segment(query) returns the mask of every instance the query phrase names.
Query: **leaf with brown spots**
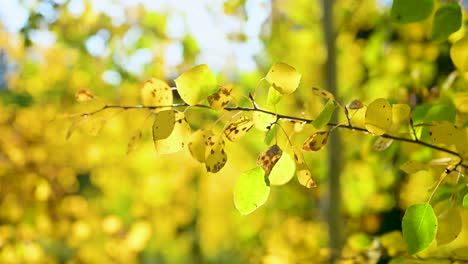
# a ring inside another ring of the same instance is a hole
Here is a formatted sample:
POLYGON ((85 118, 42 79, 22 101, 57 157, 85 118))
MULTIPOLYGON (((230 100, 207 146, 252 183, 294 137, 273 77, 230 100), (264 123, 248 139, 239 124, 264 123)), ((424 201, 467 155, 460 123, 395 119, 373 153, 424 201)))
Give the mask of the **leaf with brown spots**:
POLYGON ((360 109, 364 107, 364 105, 361 101, 356 99, 351 102, 346 106, 347 108, 352 110, 356 110, 360 109))
POLYGON ((143 86, 141 90, 141 97, 143 105, 148 106, 169 106, 173 104, 173 96, 172 91, 168 84, 161 80, 156 78, 152 78, 146 81, 143 86))
POLYGON ((137 130, 131 137, 128 143, 127 150, 127 155, 131 153, 136 150, 138 146, 141 141, 142 137, 142 133, 141 130, 137 130))
POLYGON ((391 104, 385 98, 380 98, 373 101, 367 108, 365 116, 365 126, 368 131, 376 135, 381 135, 387 132, 391 128, 393 116, 391 104))
POLYGON ((230 102, 232 99, 231 91, 232 92, 234 86, 232 84, 228 84, 228 85, 223 86, 215 93, 209 96, 208 97, 208 101, 212 109, 217 110, 221 110, 225 108, 230 102))
POLYGON ((373 150, 378 151, 383 151, 390 147, 393 142, 393 139, 386 138, 382 137, 379 137, 375 142, 372 148, 373 150))
POLYGON ((222 136, 207 136, 205 143, 205 166, 208 172, 215 173, 219 172, 223 168, 227 161, 227 155, 224 150, 225 146, 224 140, 223 140, 222 136))
POLYGON ((95 98, 95 97, 91 91, 87 89, 82 89, 78 91, 77 91, 75 95, 75 98, 78 103, 84 103, 89 101, 95 98))
POLYGON ((188 147, 190 152, 192 156, 193 157, 200 162, 205 162, 206 142, 208 137, 213 135, 212 131, 208 131, 201 129, 191 134, 188 140, 188 147))
POLYGON ((281 157, 282 155, 282 151, 279 147, 279 146, 275 144, 265 151, 261 153, 260 154, 257 159, 257 164, 262 167, 265 172, 265 176, 268 176, 275 165, 281 157))
POLYGON ((244 116, 240 116, 226 127, 224 131, 226 138, 233 142, 237 141, 241 138, 253 127, 254 123, 248 117, 244 116))
POLYGON ((331 100, 335 100, 335 98, 333 94, 323 89, 315 87, 312 87, 312 92, 316 95, 325 99, 331 100))
MULTIPOLYGON (((169 111, 173 111, 175 116, 173 124, 173 128, 169 136, 163 139, 157 139, 168 132, 167 128, 162 127, 164 124, 160 122, 159 123, 160 119, 155 119, 153 126, 153 139, 156 151, 160 154, 167 154, 176 152, 181 150, 185 147, 186 141, 190 134, 191 130, 190 126, 185 118, 185 113, 172 110, 165 110, 161 112, 169 111)), ((166 121, 166 125, 170 126, 172 124, 168 121, 166 121)))
POLYGON ((328 138, 329 132, 327 131, 322 131, 320 132, 316 132, 306 140, 306 141, 303 145, 302 149, 305 151, 317 151, 324 147, 326 145, 328 138))
POLYGON ((313 188, 317 187, 316 181, 313 178, 310 170, 306 163, 302 154, 299 148, 295 147, 293 147, 294 159, 296 166, 296 170, 297 176, 299 183, 307 188, 313 188))

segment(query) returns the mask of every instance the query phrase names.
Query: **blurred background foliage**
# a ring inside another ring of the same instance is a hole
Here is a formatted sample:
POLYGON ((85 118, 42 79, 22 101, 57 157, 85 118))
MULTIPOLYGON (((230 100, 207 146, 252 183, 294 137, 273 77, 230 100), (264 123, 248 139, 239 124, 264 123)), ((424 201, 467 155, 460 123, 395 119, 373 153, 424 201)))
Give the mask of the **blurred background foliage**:
MULTIPOLYGON (((294 66, 303 76, 300 90, 278 103, 277 110, 282 113, 313 118, 322 110, 322 100, 311 95, 310 86, 324 87, 323 65, 326 59, 321 23, 322 12, 319 1, 256 0, 170 1, 15 0, 0 3, 0 48, 0 263, 318 263, 327 261, 327 224, 325 217, 326 150, 305 156, 320 187, 312 190, 305 189, 294 180, 285 186, 273 188, 268 203, 251 215, 241 217, 232 203, 232 191, 237 175, 254 166, 257 154, 266 148, 261 131, 253 131, 237 144, 227 143, 228 163, 218 174, 209 174, 185 151, 160 157, 154 151, 148 112, 137 110, 108 110, 87 120, 71 115, 96 109, 107 103, 124 104, 140 104, 140 89, 146 79, 157 77, 173 85, 173 79, 196 64, 206 63, 218 73, 219 81, 236 83, 236 97, 241 102, 274 62, 282 61, 294 66), (87 104, 77 104, 75 94, 82 89, 91 90, 97 99, 87 104), (129 141, 132 151, 126 154, 129 141)), ((414 107, 426 103, 444 103, 457 110, 458 115, 466 115, 468 110, 460 98, 466 98, 467 75, 456 72, 449 56, 450 44, 464 35, 464 29, 452 35, 448 42, 434 43, 427 39, 430 25, 427 21, 403 26, 393 25, 389 19, 389 1, 361 0, 337 0, 334 11, 337 33, 339 98, 345 104, 357 99, 367 103, 378 97, 386 97, 394 103, 407 103, 414 107)), ((346 130, 343 153, 346 163, 342 175, 346 243, 343 262, 367 263, 380 257, 384 262, 406 253, 400 231, 402 211, 411 204, 426 201, 437 172, 427 171, 406 175, 397 168, 407 159, 428 160, 438 156, 430 150, 407 144, 395 144, 383 152, 371 151, 374 138, 346 130)), ((429 250, 429 256, 454 256, 467 259, 466 224, 468 213, 461 210, 463 225, 461 237, 445 247, 429 250)), ((217 117, 211 113, 192 109, 187 113, 192 128, 211 126, 217 117)), ((294 144, 300 144, 308 135, 294 137, 294 144)), ((266 95, 268 86, 260 85, 260 92, 266 95)), ((223 121, 214 128, 222 129, 223 121)))

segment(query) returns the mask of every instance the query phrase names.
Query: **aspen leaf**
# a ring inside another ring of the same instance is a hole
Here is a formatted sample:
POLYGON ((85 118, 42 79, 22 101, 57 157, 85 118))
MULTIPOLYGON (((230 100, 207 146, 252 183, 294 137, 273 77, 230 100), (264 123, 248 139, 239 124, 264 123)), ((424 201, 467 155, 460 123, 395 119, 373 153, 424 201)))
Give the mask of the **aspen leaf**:
POLYGON ((233 89, 233 85, 229 84, 224 86, 223 86, 215 93, 209 96, 208 97, 208 101, 211 107, 215 110, 221 110, 225 108, 230 102, 232 100, 232 96, 231 93, 233 89))
POLYGON ((215 75, 211 71, 206 64, 201 64, 193 68, 179 76, 175 81, 178 91, 183 101, 190 105, 194 105, 200 102, 216 92, 216 88, 217 82, 215 75))
POLYGON ((283 95, 272 86, 270 86, 268 91, 267 100, 267 104, 270 105, 275 105, 281 100, 282 96, 283 95))
POLYGON ((460 71, 464 72, 468 70, 468 35, 465 35, 464 37, 457 41, 451 46, 450 51, 450 56, 454 64, 460 71))
POLYGON ((105 123, 105 119, 95 115, 90 115, 84 114, 86 115, 81 115, 73 120, 73 121, 68 130, 66 135, 66 139, 69 139, 74 132, 78 129, 79 129, 83 132, 89 135, 94 136, 98 135, 99 133, 102 129, 105 123))
POLYGON ((435 238, 436 236, 438 225, 437 218, 431 205, 425 203, 413 205, 407 208, 402 220, 402 227, 403 237, 410 255, 413 255, 427 248, 435 238))
POLYGON ((174 128, 176 119, 176 114, 174 110, 165 110, 156 113, 154 118, 153 127, 153 140, 157 140, 164 139, 170 136, 174 128))
POLYGON ((322 111, 320 113, 315 119, 312 123, 312 124, 316 129, 320 129, 324 126, 327 125, 331 118, 335 110, 335 104, 333 100, 329 100, 322 111))
POLYGON ((270 144, 275 137, 276 137, 277 133, 278 133, 279 127, 277 124, 273 124, 270 129, 270 130, 267 131, 265 137, 264 142, 266 145, 270 145, 270 144))
POLYGON ((464 114, 468 113, 468 94, 464 93, 458 93, 457 95, 456 93, 454 100, 457 110, 464 114))
POLYGON ((188 148, 193 158, 200 162, 205 162, 206 145, 207 139, 208 137, 213 135, 211 131, 207 131, 200 129, 202 130, 198 130, 191 134, 188 140, 188 148))
POLYGON ((437 244, 438 246, 449 243, 456 239, 460 233, 462 229, 462 221, 459 210, 454 207, 450 207, 450 200, 446 200, 437 204, 434 209, 435 212, 438 217, 438 225, 439 227, 437 231, 436 238, 437 244))
POLYGON ((264 171, 260 167, 256 167, 252 169, 243 173, 238 177, 234 187, 233 194, 234 203, 236 208, 242 215, 246 215, 251 213, 261 206, 267 201, 270 191, 270 187, 266 184, 264 171))
POLYGON ((160 154, 167 154, 176 152, 181 150, 184 148, 186 139, 189 137, 191 130, 190 126, 185 118, 185 114, 183 112, 179 112, 172 110, 165 110, 157 113, 168 111, 173 111, 175 114, 175 118, 172 124, 172 126, 169 119, 160 119, 155 117, 155 120, 153 124, 153 139, 156 151, 160 154), (164 127, 164 123, 160 120, 164 120, 169 127, 173 126, 172 131, 168 137, 162 138, 164 136, 168 133, 169 129, 166 127, 164 127))
POLYGON ((279 146, 275 144, 269 148, 265 151, 261 152, 257 159, 257 163, 265 172, 265 176, 269 176, 273 168, 280 159, 283 153, 279 146))
POLYGON ((142 137, 142 133, 141 130, 137 130, 131 137, 128 143, 127 150, 127 155, 131 153, 136 150, 138 146, 141 141, 142 137))
POLYGON ((428 165, 417 161, 409 160, 400 166, 400 169, 406 173, 411 174, 415 173, 422 170, 429 170, 429 169, 428 165))
POLYGON ((225 152, 225 144, 223 138, 220 136, 207 136, 205 143, 205 166, 208 172, 215 173, 219 172, 223 168, 227 161, 227 155, 225 152))
POLYGON ((410 116, 411 110, 410 106, 406 104, 395 104, 393 105, 392 106, 392 118, 393 122, 398 124, 406 122, 408 122, 410 116))
POLYGON ((248 131, 253 127, 254 123, 246 116, 240 116, 235 120, 228 125, 224 130, 224 135, 225 133, 226 138, 233 142, 237 141, 247 134, 248 131))
POLYGON ((421 21, 427 18, 431 15, 435 5, 433 0, 394 0, 392 5, 391 12, 391 18, 393 22, 398 23, 409 23, 421 21))
POLYGON ((462 204, 464 208, 468 208, 468 194, 465 194, 463 198, 463 200, 462 204))
POLYGON ((307 188, 313 188, 317 187, 316 181, 313 178, 310 170, 306 163, 300 150, 299 148, 293 147, 294 159, 296 166, 296 172, 299 183, 307 188))
POLYGON ((283 185, 287 183, 293 178, 295 171, 295 162, 291 156, 291 155, 287 153, 283 153, 283 154, 271 171, 268 177, 271 185, 283 185))
POLYGON ((390 147, 393 142, 393 139, 386 138, 382 137, 379 137, 374 143, 372 149, 376 151, 381 151, 385 150, 389 147, 390 147))
POLYGON ((283 63, 275 63, 270 69, 266 76, 267 82, 275 89, 282 94, 290 94, 294 92, 298 88, 301 78, 301 73, 297 72, 295 68, 287 64, 283 63))
POLYGON ((435 41, 444 41, 453 33, 457 31, 461 27, 462 23, 462 12, 460 6, 457 2, 450 2, 440 6, 437 10, 434 16, 433 23, 431 38, 435 41))
POLYGON ((316 132, 306 140, 306 141, 303 145, 302 149, 305 151, 317 151, 324 147, 326 145, 328 138, 329 132, 327 131, 322 131, 320 132, 316 132))
POLYGON ((84 103, 89 101, 95 98, 95 97, 91 91, 87 89, 82 89, 78 91, 77 91, 75 95, 75 98, 78 103, 84 103))
POLYGON ((312 92, 316 95, 322 98, 329 100, 335 100, 335 98, 333 94, 323 89, 315 87, 312 87, 312 92))
POLYGON ((360 109, 364 107, 364 105, 361 101, 356 99, 357 100, 354 100, 347 105, 347 108, 352 110, 356 110, 360 109))
POLYGON ((173 95, 171 89, 167 83, 159 79, 155 78, 151 78, 145 82, 141 90, 141 97, 143 105, 148 106, 169 106, 173 104, 173 95))
POLYGON ((261 131, 268 131, 270 126, 274 123, 275 123, 277 119, 276 116, 270 114, 259 112, 258 113, 257 111, 252 113, 252 121, 254 122, 255 128, 261 131))
POLYGON ((392 111, 391 106, 386 99, 380 98, 372 102, 367 108, 365 116, 365 126, 368 131, 376 135, 381 135, 385 133, 391 127, 392 123, 392 111))
POLYGON ((468 154, 468 142, 465 128, 460 128, 456 127, 453 123, 447 122, 440 122, 442 123, 437 123, 429 127, 429 135, 432 141, 437 144, 455 145, 458 152, 462 157, 466 157, 468 154))

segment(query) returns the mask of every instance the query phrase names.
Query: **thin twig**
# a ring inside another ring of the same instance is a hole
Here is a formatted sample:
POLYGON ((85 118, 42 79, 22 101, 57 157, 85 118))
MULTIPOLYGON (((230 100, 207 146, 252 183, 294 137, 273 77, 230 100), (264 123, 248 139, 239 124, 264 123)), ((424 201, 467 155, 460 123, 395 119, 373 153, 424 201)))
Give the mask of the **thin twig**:
MULTIPOLYGON (((446 153, 460 158, 460 163, 457 165, 468 169, 468 165, 463 164, 463 157, 455 151, 438 146, 422 141, 420 141, 416 138, 414 139, 396 136, 389 134, 384 134, 380 137, 396 140, 397 141, 410 143, 422 146, 446 153)), ((125 110, 138 109, 142 109, 153 110, 163 108, 170 108, 189 107, 190 105, 183 103, 161 106, 130 105, 106 105, 94 111, 86 113, 82 113, 81 116, 91 116, 107 109, 121 109, 125 110)), ((251 107, 242 107, 239 106, 235 107, 227 107, 223 110, 231 111, 259 112, 275 116, 279 119, 295 121, 299 121, 311 124, 314 120, 300 117, 279 114, 257 107, 249 108, 251 107)), ((350 125, 351 124, 341 124, 330 122, 326 126, 335 127, 355 131, 359 131, 365 133, 369 133, 367 129, 350 125)), ((196 104, 198 105, 192 105, 191 107, 203 108, 208 109, 213 109, 207 105, 196 104)))

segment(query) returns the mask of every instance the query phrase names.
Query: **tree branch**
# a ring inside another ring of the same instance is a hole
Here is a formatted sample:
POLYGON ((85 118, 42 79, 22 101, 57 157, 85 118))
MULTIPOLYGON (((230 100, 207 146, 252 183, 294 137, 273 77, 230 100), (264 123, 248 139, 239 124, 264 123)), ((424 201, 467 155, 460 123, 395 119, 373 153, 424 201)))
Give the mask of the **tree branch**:
MULTIPOLYGON (((78 114, 81 116, 91 116, 108 109, 120 109, 125 110, 140 109, 152 110, 166 108, 173 108, 194 107, 199 108, 212 109, 211 106, 199 104, 191 106, 185 103, 175 104, 163 106, 128 105, 106 105, 94 111, 78 114)), ((396 140, 395 141, 405 142, 422 146, 429 148, 455 156, 460 159, 459 166, 466 168, 468 168, 468 165, 463 164, 464 159, 460 154, 452 150, 415 139, 396 136, 389 134, 384 134, 380 137, 396 140)), ((281 114, 280 114, 260 108, 243 107, 237 106, 239 107, 227 107, 223 110, 230 111, 259 112, 271 115, 276 116, 278 120, 283 120, 296 121, 310 124, 315 120, 311 119, 281 114)), ((359 131, 368 134, 368 130, 364 128, 353 126, 350 124, 341 124, 333 122, 328 122, 327 127, 334 127, 354 131, 359 131)))

